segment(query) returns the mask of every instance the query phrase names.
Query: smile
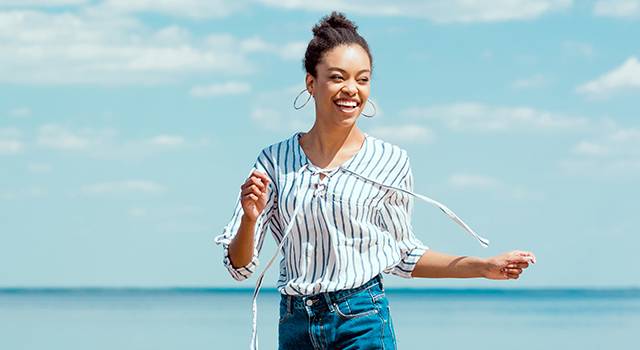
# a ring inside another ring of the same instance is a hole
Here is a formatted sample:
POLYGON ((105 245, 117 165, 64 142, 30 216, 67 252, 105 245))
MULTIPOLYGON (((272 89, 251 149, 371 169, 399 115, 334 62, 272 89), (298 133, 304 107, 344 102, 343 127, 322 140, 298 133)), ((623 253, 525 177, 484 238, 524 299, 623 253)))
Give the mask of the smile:
POLYGON ((334 101, 334 103, 338 108, 340 110, 347 113, 355 111, 358 108, 359 104, 357 101, 348 99, 339 99, 334 101))

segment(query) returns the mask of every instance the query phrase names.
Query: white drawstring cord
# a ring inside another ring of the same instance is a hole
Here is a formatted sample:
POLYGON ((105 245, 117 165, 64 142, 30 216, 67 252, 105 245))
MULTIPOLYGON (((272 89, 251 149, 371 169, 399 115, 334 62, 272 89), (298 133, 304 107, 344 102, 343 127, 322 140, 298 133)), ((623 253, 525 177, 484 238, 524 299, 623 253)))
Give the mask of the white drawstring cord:
POLYGON ((403 192, 414 196, 436 206, 442 210, 446 214, 455 222, 461 226, 470 234, 478 240, 480 244, 484 247, 488 247, 490 241, 488 239, 484 238, 479 235, 473 230, 452 211, 441 203, 428 197, 418 194, 408 190, 393 186, 384 184, 380 182, 370 179, 364 176, 345 168, 341 168, 350 173, 367 181, 372 182, 386 188, 388 188, 403 192))
MULTIPOLYGON (((285 229, 282 239, 275 253, 257 279, 256 286, 253 294, 252 309, 252 337, 250 347, 251 350, 258 350, 257 321, 257 297, 265 274, 272 264, 284 245, 285 240, 290 233, 299 211, 304 201, 300 200, 295 207, 290 221, 285 229)), ((461 226, 470 234, 478 240, 483 247, 488 247, 489 240, 480 236, 473 230, 451 210, 441 203, 428 197, 415 193, 411 191, 394 186, 388 185, 382 183, 368 178, 345 168, 341 167, 340 168, 362 179, 379 185, 383 187, 403 192, 414 196, 438 207, 454 221, 461 226)), ((296 173, 294 179, 294 185, 301 172, 309 166, 305 163, 296 173)), ((297 198, 298 193, 302 185, 302 180, 297 186, 294 198, 297 198)))
MULTIPOLYGON (((252 335, 250 349, 253 350, 258 350, 257 325, 257 297, 265 274, 275 260, 283 246, 286 238, 289 234, 294 224, 299 211, 302 206, 303 200, 301 198, 295 207, 290 221, 285 229, 284 234, 276 251, 262 272, 258 277, 253 295, 252 308, 252 335)), ((294 185, 300 173, 307 168, 307 163, 298 170, 294 176, 294 185)), ((294 198, 297 198, 298 192, 302 186, 302 182, 301 180, 296 189, 294 196, 294 198)))

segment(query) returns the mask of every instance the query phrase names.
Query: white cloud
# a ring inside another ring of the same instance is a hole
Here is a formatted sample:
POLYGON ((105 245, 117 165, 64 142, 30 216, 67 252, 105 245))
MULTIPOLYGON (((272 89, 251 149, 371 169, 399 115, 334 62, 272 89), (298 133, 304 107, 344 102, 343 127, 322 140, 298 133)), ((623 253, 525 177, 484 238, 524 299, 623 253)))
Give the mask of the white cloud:
POLYGON ((147 215, 147 211, 145 208, 133 207, 134 208, 129 208, 128 212, 129 216, 137 218, 143 217, 147 215))
POLYGON ((235 81, 228 81, 228 82, 216 84, 204 85, 197 86, 193 87, 190 91, 191 96, 198 97, 210 97, 226 95, 236 95, 245 94, 251 91, 251 85, 247 83, 243 82, 235 81))
POLYGON ((512 83, 512 87, 518 89, 537 88, 545 86, 548 82, 547 78, 541 74, 537 74, 530 77, 516 80, 512 83))
POLYGON ((124 16, 110 16, 100 13, 50 13, 31 11, 0 11, 0 73, 0 82, 54 84, 86 84, 90 83, 107 84, 140 83, 151 84, 175 80, 185 76, 203 72, 217 73, 221 75, 241 75, 252 71, 253 67, 246 54, 241 48, 242 41, 228 34, 213 34, 203 38, 194 38, 187 30, 174 26, 157 29, 148 28, 136 19, 124 16))
POLYGON ((0 8, 3 7, 54 7, 58 6, 79 5, 87 4, 89 0, 0 0, 0 8))
POLYGON ((595 3, 593 10, 595 12, 593 13, 599 16, 614 17, 625 17, 629 18, 634 17, 640 17, 640 0, 600 0, 595 3))
POLYGON ((293 60, 300 60, 304 57, 304 53, 308 43, 299 41, 279 44, 270 43, 259 37, 253 37, 243 40, 240 44, 241 49, 247 52, 255 52, 270 53, 279 56, 284 59, 293 60))
MULTIPOLYGON (((212 33, 204 35, 195 35, 185 28, 176 25, 154 28, 129 15, 97 10, 96 8, 86 8, 81 11, 56 13, 18 10, 0 12, 0 82, 28 84, 155 84, 176 81, 201 73, 213 74, 223 77, 247 75, 256 69, 249 57, 250 54, 265 54, 274 55, 286 60, 302 58, 305 46, 303 42, 269 43, 257 37, 239 38, 227 33, 212 33)), ((123 6, 153 7, 156 2, 122 2, 123 6)), ((172 1, 161 2, 186 9, 191 8, 187 5, 172 1)), ((202 2, 203 6, 212 6, 207 2, 202 2)))
POLYGON ((594 80, 588 82, 579 86, 576 90, 577 92, 594 96, 604 96, 616 90, 628 89, 635 88, 635 89, 640 88, 640 63, 636 57, 630 57, 620 66, 594 80))
POLYGON ((47 124, 40 127, 38 131, 37 140, 37 144, 43 147, 57 150, 74 151, 83 151, 102 143, 109 139, 113 138, 116 134, 114 130, 102 130, 98 131, 91 129, 83 129, 79 131, 73 131, 63 126, 51 124, 47 124))
POLYGON ((130 159, 141 158, 158 153, 180 148, 194 148, 205 147, 209 144, 207 139, 190 142, 180 135, 160 134, 152 137, 126 140, 122 138, 117 130, 110 128, 99 129, 95 128, 72 128, 55 124, 45 124, 38 129, 36 143, 40 147, 62 152, 74 152, 101 159, 130 159))
POLYGON ((583 140, 577 143, 571 150, 573 157, 560 161, 560 166, 565 172, 576 175, 597 175, 618 176, 637 175, 640 171, 640 128, 626 128, 615 126, 606 130, 603 135, 591 140, 583 140))
POLYGON ((21 153, 24 147, 22 143, 20 141, 14 140, 6 140, 0 139, 0 155, 12 155, 16 154, 21 153))
POLYGON ((183 17, 195 19, 204 19, 225 17, 246 7, 243 1, 213 0, 110 0, 106 0, 95 8, 96 11, 103 11, 119 13, 155 13, 175 17, 183 17))
POLYGON ((14 108, 9 111, 9 115, 10 117, 21 118, 28 117, 31 115, 31 111, 29 108, 25 107, 16 107, 18 108, 14 108))
POLYGON ((24 149, 24 144, 21 139, 22 137, 21 133, 18 129, 14 128, 0 128, 0 155, 15 155, 21 153, 24 149))
POLYGON ((0 189, 0 200, 4 200, 8 201, 24 199, 39 198, 44 196, 47 194, 47 190, 39 186, 32 186, 25 188, 8 190, 4 190, 0 189))
POLYGON ((124 180, 126 181, 107 182, 99 183, 83 186, 81 190, 84 195, 114 195, 143 194, 157 195, 165 192, 167 188, 155 182, 143 180, 124 180))
POLYGON ((27 170, 31 173, 46 173, 51 172, 52 168, 53 167, 49 164, 43 163, 31 163, 27 164, 27 170))
POLYGON ((592 45, 588 43, 572 41, 567 41, 563 43, 564 51, 568 54, 581 56, 584 57, 589 58, 593 56, 595 51, 592 45))
POLYGON ((480 175, 464 174, 454 174, 449 177, 449 182, 452 187, 459 189, 465 189, 470 188, 483 189, 492 188, 496 187, 499 183, 496 179, 485 176, 480 175))
POLYGON ((496 194, 519 200, 539 200, 544 199, 545 195, 542 193, 528 189, 522 186, 515 186, 507 184, 495 178, 483 175, 475 174, 457 173, 451 175, 448 179, 448 184, 453 188, 459 190, 490 190, 495 192, 496 194))
POLYGON ((155 137, 154 137, 149 140, 150 144, 159 146, 164 147, 175 147, 183 145, 185 142, 184 138, 180 136, 166 135, 159 135, 155 137))
POLYGON ((491 22, 534 19, 548 13, 569 8, 572 4, 572 0, 505 0, 483 1, 455 0, 433 0, 429 1, 417 0, 403 0, 391 2, 379 0, 375 1, 353 0, 331 0, 319 2, 300 0, 259 0, 262 4, 289 9, 296 9, 321 12, 327 12, 333 10, 338 10, 348 13, 363 15, 382 16, 415 17, 441 23, 460 22, 491 22))
POLYGON ((415 124, 405 124, 407 125, 387 126, 377 126, 368 130, 368 133, 375 137, 391 142, 400 144, 409 143, 417 143, 426 144, 433 143, 435 139, 435 136, 432 130, 423 126, 415 124))
POLYGON ((455 103, 455 104, 418 108, 419 107, 407 109, 403 113, 411 117, 423 119, 439 120, 452 130, 461 131, 500 132, 515 131, 542 131, 571 130, 588 127, 590 121, 581 117, 574 117, 535 109, 527 107, 515 107, 493 106, 476 103, 455 103))
POLYGON ((607 147, 603 145, 591 142, 586 141, 582 141, 573 147, 573 152, 577 154, 593 156, 602 156, 606 155, 610 152, 607 147))

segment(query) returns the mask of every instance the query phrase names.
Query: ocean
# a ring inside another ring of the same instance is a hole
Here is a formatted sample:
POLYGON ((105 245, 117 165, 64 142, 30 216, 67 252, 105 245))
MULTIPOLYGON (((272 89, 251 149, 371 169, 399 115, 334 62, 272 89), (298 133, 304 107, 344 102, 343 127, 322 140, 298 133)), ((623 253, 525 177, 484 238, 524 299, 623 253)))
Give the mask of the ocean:
MULTIPOLYGON (((104 350, 235 349, 248 349, 251 329, 251 290, 191 288, 153 289, 0 289, 0 350, 104 350)), ((640 289, 440 289, 387 289, 399 349, 519 349, 627 349, 636 346, 640 335, 640 289)), ((277 349, 278 292, 267 288, 260 293, 258 327, 261 350, 277 349)))

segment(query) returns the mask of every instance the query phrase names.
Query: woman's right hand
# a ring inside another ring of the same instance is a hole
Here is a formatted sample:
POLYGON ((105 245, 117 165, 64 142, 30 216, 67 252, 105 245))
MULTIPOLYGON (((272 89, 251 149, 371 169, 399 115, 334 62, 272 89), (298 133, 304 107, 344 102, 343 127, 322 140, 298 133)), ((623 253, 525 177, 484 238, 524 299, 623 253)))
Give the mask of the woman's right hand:
POLYGON ((241 187, 241 203, 244 213, 244 218, 252 222, 255 222, 264 209, 268 199, 268 186, 270 182, 268 176, 264 173, 254 170, 249 177, 241 187))

